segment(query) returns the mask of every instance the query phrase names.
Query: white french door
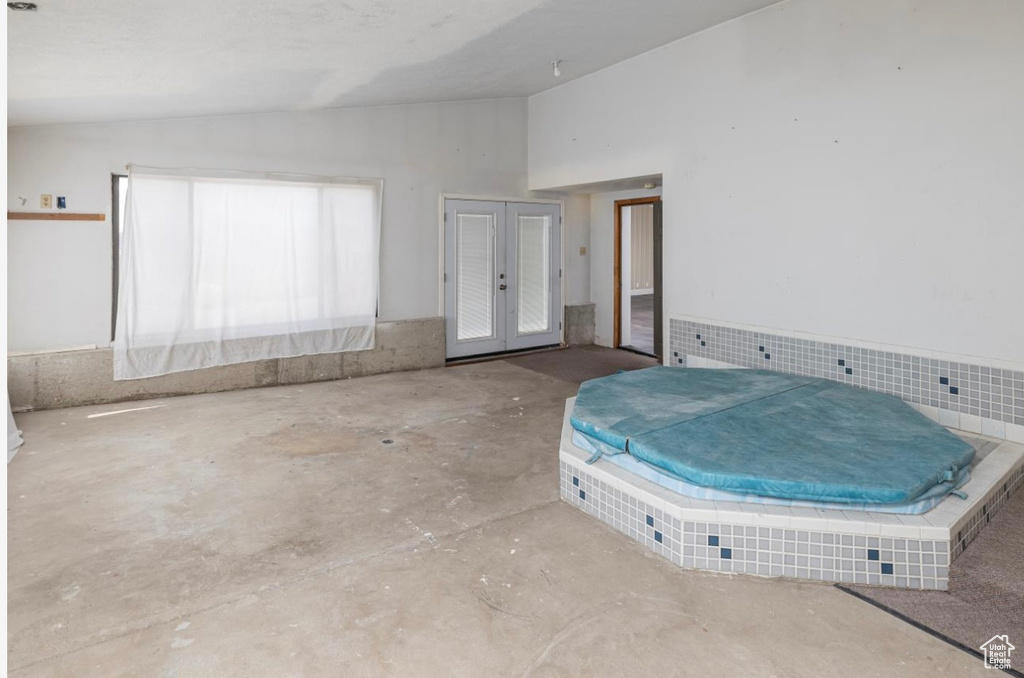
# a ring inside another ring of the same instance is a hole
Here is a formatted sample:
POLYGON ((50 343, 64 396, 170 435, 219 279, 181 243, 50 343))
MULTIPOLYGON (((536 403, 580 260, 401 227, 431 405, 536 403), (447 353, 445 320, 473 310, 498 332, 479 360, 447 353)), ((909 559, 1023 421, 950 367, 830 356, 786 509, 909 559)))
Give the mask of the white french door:
POLYGON ((454 358, 558 344, 561 337, 561 259, 560 210, 558 205, 467 200, 445 200, 445 280, 446 356, 454 358))

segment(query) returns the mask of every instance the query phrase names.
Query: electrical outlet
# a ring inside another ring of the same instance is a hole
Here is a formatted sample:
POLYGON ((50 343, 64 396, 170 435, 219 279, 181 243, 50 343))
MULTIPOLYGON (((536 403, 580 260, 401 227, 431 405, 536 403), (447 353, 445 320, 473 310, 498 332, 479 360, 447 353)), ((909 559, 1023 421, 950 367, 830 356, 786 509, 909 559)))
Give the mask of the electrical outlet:
POLYGON ((43 209, 52 209, 52 194, 41 194, 40 207, 43 209))
POLYGON ((580 256, 586 256, 587 252, 587 247, 584 246, 579 248, 579 252, 580 256))

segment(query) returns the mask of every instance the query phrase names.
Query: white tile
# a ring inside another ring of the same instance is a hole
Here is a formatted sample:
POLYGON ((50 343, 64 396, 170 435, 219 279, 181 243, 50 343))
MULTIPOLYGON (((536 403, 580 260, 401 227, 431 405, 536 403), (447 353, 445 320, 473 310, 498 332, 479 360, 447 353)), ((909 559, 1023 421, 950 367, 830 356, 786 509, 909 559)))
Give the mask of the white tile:
POLYGON ((718 518, 718 513, 715 511, 710 511, 698 509, 690 509, 683 512, 681 519, 686 521, 699 522, 715 522, 718 518))
POLYGON ((792 528, 791 522, 793 516, 782 514, 762 513, 758 515, 757 525, 765 527, 784 528, 792 528))
MULTIPOLYGON (((881 534, 881 530, 882 524, 874 520, 866 519, 862 522, 863 528, 861 533, 871 536, 877 536, 881 534)), ((864 515, 868 517, 868 514, 864 515)))
POLYGON ((939 408, 921 404, 919 411, 925 416, 929 418, 930 420, 938 422, 940 416, 940 412, 939 408))
POLYGON ((968 502, 962 500, 956 497, 952 497, 958 504, 947 500, 925 514, 931 524, 936 525, 940 524, 949 527, 958 519, 962 516, 965 511, 969 506, 968 502))
POLYGON ((1024 425, 1020 425, 1011 423, 1006 423, 1006 433, 1005 438, 1010 441, 1015 443, 1024 444, 1024 425))
POLYGON ((718 512, 718 507, 715 502, 702 499, 691 498, 691 508, 711 512, 718 512))
POLYGON ((880 535, 886 537, 913 539, 920 539, 920 528, 916 526, 911 526, 900 523, 888 523, 880 525, 880 535))
POLYGON ((837 520, 841 521, 846 519, 846 516, 840 510, 830 509, 818 509, 817 512, 819 518, 829 521, 833 521, 837 520))
POLYGON ((960 414, 951 410, 939 409, 939 415, 938 422, 943 426, 954 428, 960 428, 960 414))
POLYGON ((680 495, 677 495, 671 498, 671 503, 676 509, 680 511, 692 508, 694 508, 693 501, 691 498, 680 495))
POLYGON ((950 540, 950 530, 945 527, 937 527, 930 526, 926 527, 922 527, 920 533, 921 534, 920 539, 925 540, 939 540, 943 541, 950 540))
POLYGON ((919 528, 928 524, 919 514, 896 514, 896 516, 903 525, 919 528))
POLYGON ((964 413, 960 413, 960 428, 961 430, 973 433, 981 434, 982 430, 981 417, 964 413))
POLYGON ((873 521, 881 525, 902 525, 902 523, 895 514, 885 513, 869 513, 873 521))
POLYGON ((929 527, 940 528, 947 530, 947 531, 956 518, 942 513, 937 513, 938 508, 921 515, 929 527))
POLYGON ((819 509, 807 507, 791 507, 792 514, 791 525, 796 529, 819 531, 824 531, 828 529, 828 520, 823 518, 819 509))
POLYGON ((844 533, 862 533, 866 527, 863 522, 848 519, 844 517, 842 520, 828 520, 828 527, 829 531, 844 533))
POLYGON ((1006 426, 1004 422, 986 418, 982 420, 982 435, 1003 439, 1006 439, 1006 426))
POLYGON ((817 517, 795 516, 791 519, 790 524, 794 529, 814 531, 827 531, 829 528, 829 521, 817 517))
POLYGON ((738 525, 751 526, 760 524, 758 519, 758 515, 753 513, 733 512, 726 512, 728 513, 719 512, 719 517, 718 522, 736 524, 738 525))

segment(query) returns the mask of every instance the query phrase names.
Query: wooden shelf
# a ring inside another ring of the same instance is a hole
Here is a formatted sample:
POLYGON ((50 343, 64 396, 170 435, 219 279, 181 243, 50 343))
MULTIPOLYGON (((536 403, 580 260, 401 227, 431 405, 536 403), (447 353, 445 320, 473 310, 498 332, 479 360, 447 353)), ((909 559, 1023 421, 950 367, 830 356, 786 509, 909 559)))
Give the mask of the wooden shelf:
POLYGON ((8 211, 7 216, 8 220, 34 220, 57 221, 105 221, 106 215, 102 213, 80 213, 58 212, 18 212, 8 211))

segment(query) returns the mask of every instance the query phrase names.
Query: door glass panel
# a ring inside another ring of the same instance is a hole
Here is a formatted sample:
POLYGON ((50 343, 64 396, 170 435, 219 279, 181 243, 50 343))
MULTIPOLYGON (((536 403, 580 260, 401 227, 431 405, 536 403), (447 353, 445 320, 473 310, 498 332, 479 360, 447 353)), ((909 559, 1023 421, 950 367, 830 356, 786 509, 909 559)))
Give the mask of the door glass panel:
POLYGON ((518 334, 527 334, 550 331, 550 231, 551 221, 549 216, 528 216, 518 215, 517 220, 517 298, 518 334))
POLYGON ((494 215, 459 213, 456 218, 456 302, 457 340, 466 340, 494 337, 494 239, 493 235, 494 215))

